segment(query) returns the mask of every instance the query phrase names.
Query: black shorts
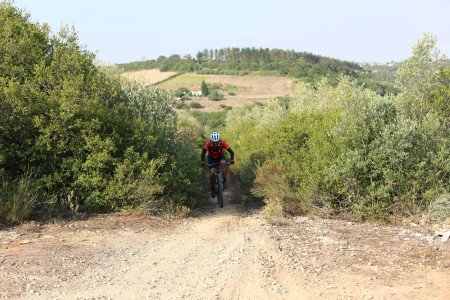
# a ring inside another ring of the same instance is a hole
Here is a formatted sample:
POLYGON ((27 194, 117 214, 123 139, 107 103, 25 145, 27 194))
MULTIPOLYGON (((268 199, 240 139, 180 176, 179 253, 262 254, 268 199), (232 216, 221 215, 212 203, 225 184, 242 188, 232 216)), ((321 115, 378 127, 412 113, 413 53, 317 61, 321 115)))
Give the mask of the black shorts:
POLYGON ((219 162, 223 159, 225 159, 225 158, 224 154, 223 154, 217 158, 211 157, 213 156, 208 156, 208 162, 209 166, 210 164, 214 164, 221 163, 219 162))

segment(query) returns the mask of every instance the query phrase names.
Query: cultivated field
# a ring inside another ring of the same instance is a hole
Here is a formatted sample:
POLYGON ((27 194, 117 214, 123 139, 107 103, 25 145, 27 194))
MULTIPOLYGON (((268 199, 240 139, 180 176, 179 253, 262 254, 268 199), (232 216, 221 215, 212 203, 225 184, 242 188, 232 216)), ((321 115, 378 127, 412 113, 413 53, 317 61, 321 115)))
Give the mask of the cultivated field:
POLYGON ((199 102, 202 106, 201 110, 206 111, 214 111, 221 110, 223 105, 230 106, 242 106, 251 104, 257 101, 262 102, 274 97, 289 95, 292 78, 277 76, 259 76, 257 74, 246 76, 214 75, 202 75, 194 73, 188 73, 177 76, 161 82, 162 80, 166 79, 175 74, 174 72, 165 72, 163 73, 158 70, 146 70, 144 71, 129 72, 122 74, 128 78, 142 78, 142 82, 145 84, 153 83, 160 88, 173 91, 181 87, 185 87, 192 91, 200 91, 200 86, 203 79, 207 84, 218 86, 220 93, 224 95, 224 99, 219 101, 212 101, 205 97, 192 97, 190 101, 194 101, 199 102))
POLYGON ((272 98, 280 96, 286 96, 290 94, 291 78, 285 77, 240 76, 214 75, 208 75, 205 81, 207 83, 221 83, 225 87, 223 92, 224 99, 220 101, 212 101, 203 97, 204 98, 195 99, 204 107, 203 110, 210 111, 219 110, 221 104, 229 106, 243 106, 257 102, 255 101, 264 102, 272 98), (233 96, 229 95, 230 90, 237 94, 233 96), (226 87, 237 87, 236 89, 228 88, 226 87))
POLYGON ((147 85, 155 84, 173 76, 177 74, 177 72, 162 72, 157 69, 151 69, 149 70, 142 70, 130 72, 126 72, 122 74, 122 76, 130 80, 138 82, 147 85))

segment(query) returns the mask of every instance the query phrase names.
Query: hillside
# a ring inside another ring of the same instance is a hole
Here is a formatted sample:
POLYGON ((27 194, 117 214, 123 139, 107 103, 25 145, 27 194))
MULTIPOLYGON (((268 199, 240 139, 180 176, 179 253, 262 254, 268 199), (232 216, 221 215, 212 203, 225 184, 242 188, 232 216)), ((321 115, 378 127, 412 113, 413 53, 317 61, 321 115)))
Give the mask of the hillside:
POLYGON ((224 98, 219 101, 213 101, 205 97, 189 97, 185 103, 190 106, 193 101, 199 103, 201 107, 199 109, 203 111, 219 111, 225 106, 243 106, 257 102, 264 102, 272 98, 285 96, 290 94, 290 89, 292 78, 287 77, 261 76, 242 76, 220 75, 201 75, 193 73, 186 73, 158 84, 157 86, 166 90, 175 90, 181 87, 185 87, 194 92, 199 92, 202 79, 206 82, 208 86, 219 91, 224 98))
POLYGON ((176 75, 178 73, 176 72, 172 72, 168 71, 166 72, 162 72, 158 69, 151 69, 147 70, 131 71, 122 73, 121 76, 128 79, 129 80, 137 82, 145 85, 149 85, 158 83, 176 75))
POLYGON ((226 75, 243 76, 257 72, 261 75, 292 77, 303 81, 315 83, 325 76, 332 84, 336 84, 342 75, 347 75, 380 94, 392 93, 396 92, 389 81, 381 80, 371 75, 370 71, 363 68, 356 63, 341 60, 322 56, 306 52, 297 52, 290 50, 254 48, 236 48, 208 49, 198 52, 195 58, 189 55, 182 57, 176 53, 168 57, 162 56, 155 60, 139 61, 116 65, 124 72, 152 69, 157 69, 161 71, 186 72, 193 72, 206 75, 226 75))
POLYGON ((243 106, 257 102, 264 102, 269 99, 277 97, 283 97, 289 95, 293 78, 282 76, 263 76, 249 75, 243 76, 221 75, 205 75, 194 73, 188 73, 162 72, 157 69, 148 69, 150 70, 131 71, 122 73, 121 76, 133 81, 146 85, 154 85, 167 91, 175 91, 181 88, 185 88, 194 93, 199 93, 201 82, 204 81, 213 89, 218 90, 224 97, 219 101, 211 101, 206 97, 192 96, 188 97, 185 101, 187 105, 193 102, 199 103, 201 107, 197 109, 204 111, 220 111, 225 106, 243 106))
POLYGON ((372 78, 380 82, 383 82, 387 84, 391 84, 393 85, 395 81, 395 74, 399 68, 400 64, 399 62, 392 62, 388 63, 383 63, 385 64, 377 63, 362 63, 361 65, 364 69, 368 71, 368 77, 372 78))
POLYGON ((286 52, 270 52, 257 58, 258 50, 199 53, 196 59, 173 57, 159 69, 141 74, 164 88, 127 82, 119 77, 116 69, 97 65, 94 54, 79 45, 77 33, 68 28, 53 36, 46 25, 31 23, 30 17, 7 1, 0 4, 0 35, 7 41, 0 43, 0 182, 0 298, 37 299, 282 299, 327 298, 386 299, 449 298, 450 153, 450 68, 442 68, 441 57, 433 57, 437 40, 427 33, 415 47, 424 51, 415 51, 396 73, 396 83, 401 92, 385 98, 386 86, 374 93, 360 83, 365 78, 354 65, 327 63, 326 59, 286 52), (217 198, 210 199, 209 173, 201 161, 202 146, 211 132, 218 130, 236 154, 227 181, 224 207, 215 209, 217 198), (174 104, 194 105, 186 87, 199 88, 218 104, 241 97, 284 95, 292 78, 288 73, 300 66, 300 72, 313 70, 292 84, 292 95, 253 105, 209 113, 175 110, 174 104), (193 63, 198 69, 177 71, 169 62, 193 63), (346 67, 350 76, 340 77, 346 67))
POLYGON ((252 48, 236 48, 206 49, 198 52, 195 58, 188 55, 182 58, 177 53, 168 57, 162 56, 155 60, 150 60, 133 62, 117 65, 124 71, 134 71, 143 69, 160 68, 162 72, 167 70, 185 72, 193 71, 201 73, 239 75, 244 75, 250 71, 261 71, 274 70, 278 71, 280 75, 287 75, 299 77, 322 74, 340 73, 351 75, 364 71, 358 64, 354 63, 326 57, 306 52, 296 52, 292 50, 288 50, 261 48, 252 48))

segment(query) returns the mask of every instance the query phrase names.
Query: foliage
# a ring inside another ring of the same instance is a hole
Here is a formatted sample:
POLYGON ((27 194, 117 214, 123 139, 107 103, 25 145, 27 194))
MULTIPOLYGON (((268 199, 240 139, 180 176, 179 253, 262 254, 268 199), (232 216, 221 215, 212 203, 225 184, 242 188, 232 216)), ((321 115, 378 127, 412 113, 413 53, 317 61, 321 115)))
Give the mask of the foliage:
POLYGON ((223 95, 218 92, 218 90, 212 90, 208 95, 208 99, 214 101, 222 100, 223 99, 223 95))
POLYGON ((309 213, 346 214, 358 219, 376 219, 387 220, 393 216, 421 213, 440 195, 449 191, 450 165, 449 129, 445 103, 448 90, 446 69, 442 69, 432 38, 426 34, 419 42, 412 57, 401 66, 397 79, 398 95, 382 96, 360 85, 349 77, 340 77, 336 87, 325 79, 313 84, 299 81, 294 83, 293 96, 288 99, 274 99, 266 104, 231 110, 227 116, 227 133, 233 135, 239 157, 239 179, 244 187, 256 197, 265 199, 268 204, 275 202, 282 205, 284 214, 309 213))
POLYGON ((400 89, 403 94, 399 98, 401 109, 412 118, 417 118, 422 119, 429 112, 429 103, 426 101, 433 97, 433 93, 436 93, 437 85, 441 82, 437 79, 441 73, 440 70, 446 58, 440 55, 440 51, 436 48, 437 38, 429 34, 425 34, 417 43, 413 48, 413 56, 404 62, 397 72, 396 81, 396 87, 400 89))
POLYGON ((38 199, 38 188, 31 178, 25 174, 23 177, 17 179, 13 182, 3 181, 0 187, 0 218, 3 222, 0 221, 0 225, 3 223, 16 223, 24 221, 29 218, 38 199))
POLYGON ((176 54, 169 57, 162 56, 155 60, 128 63, 117 65, 124 71, 158 68, 162 71, 193 72, 200 74, 209 74, 243 76, 248 75, 273 76, 288 76, 300 79, 305 82, 315 83, 322 77, 327 77, 333 85, 337 84, 339 76, 346 75, 358 80, 362 84, 382 95, 397 92, 392 86, 392 82, 374 77, 371 72, 366 70, 355 63, 330 58, 306 52, 297 52, 290 50, 259 48, 237 48, 207 49, 198 52, 195 59, 190 56, 182 58, 176 54))
POLYGON ((200 87, 202 94, 202 95, 206 97, 206 95, 207 97, 209 93, 209 89, 207 85, 204 80, 203 80, 200 87))
POLYGON ((174 94, 175 94, 175 97, 182 98, 187 98, 190 94, 191 93, 189 89, 185 87, 181 87, 177 89, 174 94))
POLYGON ((434 225, 442 223, 449 220, 450 218, 450 195, 448 194, 442 194, 429 206, 428 210, 428 214, 427 221, 430 225, 434 225))
POLYGON ((427 98, 427 105, 432 112, 437 114, 444 119, 447 125, 450 125, 450 68, 446 67, 439 71, 439 73, 436 79, 436 87, 433 92, 431 96, 427 98))
POLYGON ((196 118, 197 122, 201 125, 205 132, 220 131, 224 128, 226 121, 225 123, 226 114, 222 112, 209 112, 195 111, 191 113, 193 117, 196 118))
POLYGON ((290 51, 240 48, 199 53, 196 60, 190 57, 181 59, 178 55, 159 58, 156 63, 163 69, 179 68, 213 70, 279 70, 284 74, 292 74, 301 79, 293 83, 293 96, 272 99, 266 103, 214 113, 193 112, 176 114, 172 106, 177 105, 172 94, 160 89, 121 81, 116 72, 94 64, 95 55, 79 45, 77 33, 66 26, 55 36, 50 36, 48 26, 30 23, 29 16, 3 1, 0 6, 0 26, 2 62, 0 66, 0 210, 0 223, 12 223, 43 215, 50 217, 72 211, 103 212, 132 207, 143 207, 155 213, 173 212, 184 213, 203 203, 204 177, 198 163, 202 133, 219 130, 230 142, 236 154, 236 176, 246 195, 266 200, 276 220, 290 214, 315 213, 346 214, 359 219, 388 219, 392 216, 414 214, 442 205, 437 199, 448 198, 450 183, 449 68, 443 66, 444 58, 436 48, 436 39, 428 34, 418 41, 411 57, 398 68, 395 93, 373 91, 362 85, 359 68, 351 63, 339 62, 305 53, 301 54, 290 51))
POLYGON ((189 107, 191 108, 195 108, 193 109, 197 108, 201 108, 203 107, 199 102, 193 101, 191 103, 190 101, 189 107))
POLYGON ((68 209, 68 200, 78 203, 80 211, 97 212, 117 210, 126 207, 144 206, 155 212, 163 210, 181 210, 198 205, 199 181, 193 164, 184 161, 191 158, 182 151, 193 151, 197 145, 194 138, 178 133, 183 131, 179 126, 176 114, 172 108, 175 99, 171 94, 159 89, 120 81, 119 77, 109 70, 94 64, 95 55, 79 46, 76 32, 70 28, 62 28, 57 36, 50 36, 46 25, 42 26, 30 22, 29 17, 8 3, 2 3, 0 9, 1 36, 6 38, 0 45, 3 63, 0 67, 0 107, 2 117, 0 121, 0 177, 3 181, 2 194, 1 222, 16 222, 37 214, 56 215, 68 209))

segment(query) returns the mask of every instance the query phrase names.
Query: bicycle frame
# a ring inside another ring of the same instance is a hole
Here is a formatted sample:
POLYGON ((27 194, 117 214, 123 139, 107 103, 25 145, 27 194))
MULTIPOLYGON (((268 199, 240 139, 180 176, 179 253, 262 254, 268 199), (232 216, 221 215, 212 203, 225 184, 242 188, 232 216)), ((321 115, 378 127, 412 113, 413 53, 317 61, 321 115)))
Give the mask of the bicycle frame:
POLYGON ((219 205, 222 209, 223 205, 223 184, 222 167, 230 165, 230 162, 226 161, 228 162, 222 163, 207 164, 206 166, 210 168, 215 168, 215 182, 214 187, 215 185, 215 190, 219 205))

